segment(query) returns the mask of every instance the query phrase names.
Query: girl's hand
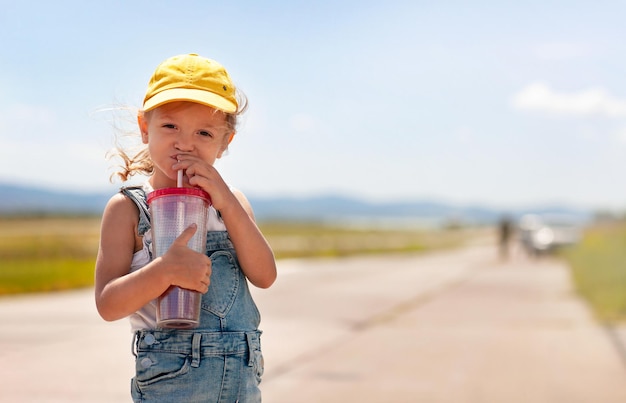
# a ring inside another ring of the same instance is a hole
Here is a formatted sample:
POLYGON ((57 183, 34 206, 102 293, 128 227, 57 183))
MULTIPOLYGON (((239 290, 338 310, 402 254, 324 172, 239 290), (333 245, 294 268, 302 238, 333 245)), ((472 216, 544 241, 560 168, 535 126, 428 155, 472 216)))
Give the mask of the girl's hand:
POLYGON ((203 293, 207 293, 210 282, 211 270, 211 259, 204 254, 197 252, 189 248, 187 244, 197 230, 197 226, 192 224, 182 232, 180 236, 174 241, 168 250, 161 258, 171 278, 171 284, 187 289, 203 293))
POLYGON ((172 166, 174 170, 184 169, 186 178, 185 183, 202 189, 210 195, 212 204, 215 209, 220 210, 234 201, 235 197, 229 187, 225 182, 217 170, 212 166, 199 158, 188 155, 181 155, 178 162, 172 166))

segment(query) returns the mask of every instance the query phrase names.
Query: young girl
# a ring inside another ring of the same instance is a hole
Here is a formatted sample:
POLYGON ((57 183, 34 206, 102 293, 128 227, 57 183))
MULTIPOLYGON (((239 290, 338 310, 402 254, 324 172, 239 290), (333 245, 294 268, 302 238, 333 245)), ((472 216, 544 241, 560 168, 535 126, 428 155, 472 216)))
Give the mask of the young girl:
POLYGON ((244 195, 228 186, 212 164, 223 155, 234 135, 238 116, 246 107, 245 99, 235 89, 226 70, 216 62, 193 54, 171 57, 159 65, 151 78, 138 121, 142 141, 148 148, 131 158, 122 150, 117 151, 126 164, 119 176, 125 180, 135 173, 145 173, 150 177, 141 187, 126 187, 110 199, 103 213, 100 245, 96 264, 95 297, 99 313, 108 322, 129 316, 134 338, 133 344, 136 361, 136 374, 132 381, 131 394, 135 402, 260 402, 261 398, 258 386, 263 370, 263 360, 260 348, 259 313, 249 291, 247 281, 260 288, 269 288, 277 277, 273 252, 255 223, 251 207, 244 195), (184 170, 184 186, 201 188, 211 196, 212 206, 209 215, 206 254, 197 253, 186 246, 196 230, 195 224, 184 230, 163 256, 154 258, 151 243, 150 217, 145 195, 157 188, 176 187, 178 170, 184 170), (156 326, 156 298, 173 285, 203 293, 200 326, 193 330, 161 329, 156 326))

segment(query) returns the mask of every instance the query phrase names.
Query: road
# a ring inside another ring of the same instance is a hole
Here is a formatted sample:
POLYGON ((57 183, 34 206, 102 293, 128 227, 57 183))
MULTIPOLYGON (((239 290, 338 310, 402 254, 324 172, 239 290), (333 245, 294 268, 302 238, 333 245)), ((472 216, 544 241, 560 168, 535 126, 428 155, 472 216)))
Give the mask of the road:
MULTIPOLYGON (((284 260, 279 262, 279 280, 270 290, 252 290, 262 313, 263 343, 266 368, 262 385, 265 403, 349 402, 536 403, 626 402, 626 357, 623 350, 626 333, 623 329, 609 331, 594 320, 586 304, 574 294, 567 267, 553 259, 531 260, 517 254, 507 261, 498 260, 493 246, 476 245, 459 250, 426 254, 310 260, 284 260)), ((98 317, 93 302, 92 289, 64 293, 0 298, 0 402, 129 402, 129 383, 133 370, 129 324, 124 320, 107 324, 98 317)))

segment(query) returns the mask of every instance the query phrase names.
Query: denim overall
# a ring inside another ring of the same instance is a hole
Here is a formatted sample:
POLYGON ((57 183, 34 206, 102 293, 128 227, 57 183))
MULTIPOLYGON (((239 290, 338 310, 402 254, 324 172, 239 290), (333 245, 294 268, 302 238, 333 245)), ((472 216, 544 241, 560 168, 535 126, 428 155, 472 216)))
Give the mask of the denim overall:
MULTIPOLYGON (((260 320, 259 312, 250 294, 247 281, 239 265, 234 247, 226 231, 210 231, 207 235, 206 254, 211 258, 212 268, 211 281, 208 292, 202 296, 200 323, 198 328, 189 330, 169 329, 140 330, 136 332, 134 342, 134 353, 136 357, 136 374, 131 383, 131 394, 134 402, 241 402, 261 402, 261 394, 258 386, 263 372, 263 358, 261 353, 259 324, 260 320)), ((140 187, 122 188, 122 193, 131 198, 139 208, 140 216, 138 229, 142 237, 150 227, 150 217, 144 190, 140 187)))

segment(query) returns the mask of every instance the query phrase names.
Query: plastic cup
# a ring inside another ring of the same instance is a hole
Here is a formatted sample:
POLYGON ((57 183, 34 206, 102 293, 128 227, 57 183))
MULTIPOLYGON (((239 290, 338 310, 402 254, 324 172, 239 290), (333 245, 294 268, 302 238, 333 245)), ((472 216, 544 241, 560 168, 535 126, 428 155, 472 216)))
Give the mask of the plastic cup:
MULTIPOLYGON (((166 188, 155 190, 148 195, 147 200, 150 209, 153 241, 155 257, 164 255, 176 238, 194 222, 197 226, 197 231, 187 244, 190 248, 201 253, 205 253, 207 228, 208 208, 211 203, 209 195, 201 189, 177 187, 178 188, 166 188)), ((199 322, 202 294, 198 292, 171 285, 157 300, 157 307, 156 318, 158 327, 165 328, 191 329, 197 327, 199 322)))

